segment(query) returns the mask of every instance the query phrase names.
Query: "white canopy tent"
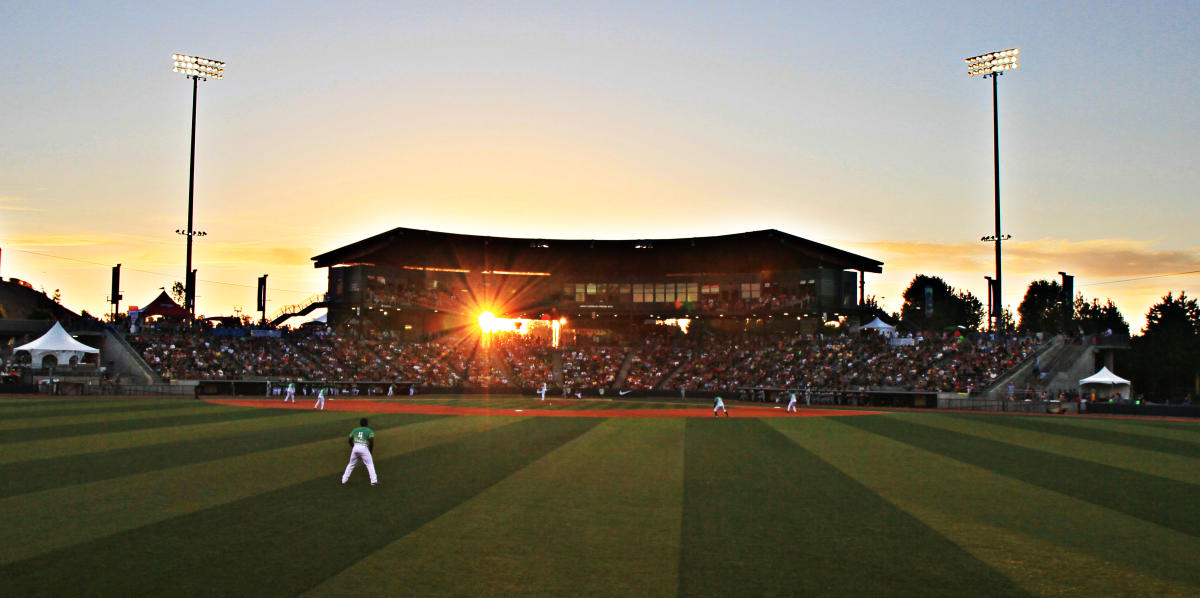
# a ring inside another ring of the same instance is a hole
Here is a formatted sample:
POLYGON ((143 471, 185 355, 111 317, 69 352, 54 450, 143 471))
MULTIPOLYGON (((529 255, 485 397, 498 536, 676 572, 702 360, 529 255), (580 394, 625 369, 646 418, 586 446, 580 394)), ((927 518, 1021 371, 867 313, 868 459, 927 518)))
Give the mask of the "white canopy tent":
POLYGON ((890 335, 895 333, 895 327, 884 322, 880 318, 876 317, 873 321, 861 327, 861 329, 868 330, 877 330, 886 335, 890 335))
POLYGON ((1125 397, 1129 397, 1129 391, 1130 381, 1120 377, 1111 372, 1107 367, 1103 367, 1096 374, 1079 380, 1081 388, 1090 385, 1097 396, 1101 397, 1108 398, 1120 393, 1119 387, 1126 386, 1125 397))
POLYGON ((29 343, 15 348, 13 352, 25 351, 30 352, 32 367, 43 367, 43 363, 46 356, 53 356, 57 364, 63 365, 81 362, 85 354, 98 354, 99 350, 76 340, 68 333, 63 328, 57 321, 44 335, 29 343))
POLYGON ((1129 385, 1130 381, 1113 374, 1107 367, 1103 367, 1097 373, 1078 381, 1080 385, 1091 384, 1098 384, 1114 386, 1117 385, 1129 385))

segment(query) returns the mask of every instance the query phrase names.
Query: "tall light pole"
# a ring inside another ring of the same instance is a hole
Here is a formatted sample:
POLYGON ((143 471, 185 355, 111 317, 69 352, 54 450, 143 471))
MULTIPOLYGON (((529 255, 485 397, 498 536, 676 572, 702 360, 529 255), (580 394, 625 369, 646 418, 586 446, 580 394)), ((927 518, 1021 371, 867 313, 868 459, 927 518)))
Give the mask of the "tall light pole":
POLYGON ((999 330, 1003 327, 1001 315, 1003 308, 1001 289, 1002 285, 1001 250, 1001 241, 1010 239, 1011 235, 1002 235, 1000 213, 1000 178, 999 169, 997 79, 1005 71, 1017 68, 1019 49, 1014 48, 1001 51, 993 52, 965 59, 968 67, 968 76, 982 75, 985 79, 992 78, 994 147, 995 193, 994 207, 995 219, 995 230, 994 235, 982 237, 981 241, 995 243, 996 272, 993 291, 994 299, 990 317, 994 323, 994 329, 999 330))
POLYGON ((196 106, 198 87, 198 82, 202 80, 223 78, 224 62, 200 57, 173 53, 174 66, 173 71, 183 74, 193 81, 193 97, 191 119, 191 140, 189 174, 188 209, 187 230, 175 230, 186 237, 185 291, 185 307, 194 318, 195 314, 195 275, 192 269, 192 249, 193 237, 206 235, 202 232, 195 231, 193 225, 195 144, 196 122, 196 106))
POLYGON ((988 304, 988 311, 989 317, 988 328, 989 332, 994 331, 992 327, 993 324, 991 318, 993 311, 993 303, 994 279, 990 276, 984 276, 985 280, 987 281, 988 289, 988 294, 987 298, 988 304))

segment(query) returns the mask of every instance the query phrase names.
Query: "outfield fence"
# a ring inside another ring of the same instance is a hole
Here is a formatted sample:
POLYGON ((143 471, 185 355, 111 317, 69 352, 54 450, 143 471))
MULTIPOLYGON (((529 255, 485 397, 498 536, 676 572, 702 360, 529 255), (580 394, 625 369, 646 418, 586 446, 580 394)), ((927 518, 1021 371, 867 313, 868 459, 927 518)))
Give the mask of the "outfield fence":
POLYGON ((996 396, 992 397, 988 396, 965 398, 960 395, 950 397, 938 397, 938 409, 1025 413, 1075 413, 1079 410, 1076 404, 1068 401, 1046 400, 1014 400, 996 396))
POLYGON ((141 385, 129 384, 120 384, 113 387, 113 394, 125 396, 171 396, 192 397, 196 397, 196 385, 192 384, 145 384, 141 385))

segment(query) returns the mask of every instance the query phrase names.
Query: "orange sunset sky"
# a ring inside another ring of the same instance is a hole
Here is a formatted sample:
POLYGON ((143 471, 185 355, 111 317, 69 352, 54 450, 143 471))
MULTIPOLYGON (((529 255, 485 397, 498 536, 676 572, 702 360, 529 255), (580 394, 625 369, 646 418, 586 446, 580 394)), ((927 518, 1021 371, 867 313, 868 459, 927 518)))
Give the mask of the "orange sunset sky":
POLYGON ((991 82, 967 77, 964 57, 1020 46, 1021 67, 999 79, 1000 160, 1005 243, 1003 304, 1014 311, 1030 281, 1071 273, 1085 298, 1114 299, 1136 333, 1149 307, 1169 291, 1200 295, 1198 113, 1193 106, 1200 84, 1192 60, 1200 51, 1200 5, 1185 2, 1012 4, 928 3, 633 3, 349 4, 3 3, 0 7, 4 75, 0 79, 0 276, 25 279, 74 310, 107 313, 110 266, 123 263, 123 307, 145 303, 183 275, 186 216, 191 84, 170 69, 172 52, 226 60, 226 79, 200 83, 197 120, 196 208, 198 311, 209 316, 254 310, 255 278, 269 274, 268 312, 323 291, 326 281, 309 257, 398 226, 494 236, 597 239, 687 237, 773 228, 884 261, 884 274, 867 276, 867 292, 898 312, 901 294, 916 274, 937 275, 987 301, 985 276, 995 273, 992 245, 978 241, 993 229, 991 82))

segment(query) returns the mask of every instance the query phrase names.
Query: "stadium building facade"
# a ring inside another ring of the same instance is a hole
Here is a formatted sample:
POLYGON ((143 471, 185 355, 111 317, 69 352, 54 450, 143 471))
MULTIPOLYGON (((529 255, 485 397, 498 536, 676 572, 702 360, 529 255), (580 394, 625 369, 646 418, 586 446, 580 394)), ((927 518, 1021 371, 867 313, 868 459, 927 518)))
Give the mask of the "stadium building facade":
POLYGON ((501 317, 539 320, 567 318, 575 328, 611 328, 652 318, 693 318, 740 327, 749 322, 803 322, 857 313, 864 300, 864 273, 882 273, 882 262, 775 230, 765 230, 707 237, 613 240, 513 238, 459 234, 404 228, 397 228, 311 258, 316 268, 328 268, 328 288, 324 303, 332 325, 359 320, 373 327, 405 331, 415 338, 471 324, 485 310, 501 317))

